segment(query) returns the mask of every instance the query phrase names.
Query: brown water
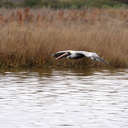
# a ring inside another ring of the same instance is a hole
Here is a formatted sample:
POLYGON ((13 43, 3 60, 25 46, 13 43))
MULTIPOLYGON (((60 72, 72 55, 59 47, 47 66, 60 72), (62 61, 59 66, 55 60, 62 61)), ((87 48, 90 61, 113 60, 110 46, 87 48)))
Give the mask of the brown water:
POLYGON ((51 69, 43 70, 35 69, 37 70, 11 71, 9 72, 5 71, 0 73, 0 128, 128 128, 128 69, 111 70, 101 69, 102 70, 93 69, 73 70, 67 69, 63 70, 51 69))

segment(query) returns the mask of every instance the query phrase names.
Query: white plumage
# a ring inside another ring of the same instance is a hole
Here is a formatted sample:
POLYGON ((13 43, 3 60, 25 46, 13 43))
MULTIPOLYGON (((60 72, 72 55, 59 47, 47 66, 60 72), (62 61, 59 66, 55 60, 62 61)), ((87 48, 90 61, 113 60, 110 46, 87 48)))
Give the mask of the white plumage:
POLYGON ((53 55, 56 59, 57 60, 64 58, 75 59, 79 59, 84 57, 91 58, 89 59, 93 60, 105 63, 106 64, 107 64, 104 60, 104 59, 100 57, 97 53, 84 51, 78 51, 68 50, 64 50, 66 51, 61 51, 57 52, 53 55))

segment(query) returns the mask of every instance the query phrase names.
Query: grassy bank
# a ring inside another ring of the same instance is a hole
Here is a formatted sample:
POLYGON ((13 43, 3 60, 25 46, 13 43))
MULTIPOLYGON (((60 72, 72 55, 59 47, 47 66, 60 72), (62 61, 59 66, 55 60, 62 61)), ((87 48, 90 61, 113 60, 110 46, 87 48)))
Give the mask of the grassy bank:
POLYGON ((76 67, 77 66, 92 66, 94 67, 99 65, 102 66, 100 63, 95 63, 87 59, 83 59, 78 61, 70 60, 64 60, 56 62, 54 58, 50 56, 57 51, 68 49, 77 50, 85 50, 89 51, 96 52, 106 60, 114 67, 128 67, 128 10, 124 10, 122 9, 118 10, 110 9, 100 9, 78 10, 56 10, 58 11, 48 9, 34 10, 25 9, 11 10, 1 9, 0 22, 0 67, 11 67, 38 66, 49 65, 53 66, 57 65, 72 66, 76 67))
POLYGON ((65 9, 64 8, 72 9, 70 8, 74 9, 85 8, 91 8, 89 7, 94 8, 94 7, 97 8, 111 8, 109 7, 113 8, 128 7, 127 1, 125 0, 0 0, 0 7, 10 8, 23 7, 40 8, 44 7, 57 9, 61 8, 65 9))

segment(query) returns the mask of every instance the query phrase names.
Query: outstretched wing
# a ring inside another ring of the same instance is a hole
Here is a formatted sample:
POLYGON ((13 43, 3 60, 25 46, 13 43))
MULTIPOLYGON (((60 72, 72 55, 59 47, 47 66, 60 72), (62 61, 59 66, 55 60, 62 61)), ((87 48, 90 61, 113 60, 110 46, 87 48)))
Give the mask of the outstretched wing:
POLYGON ((95 61, 101 62, 105 64, 108 64, 108 62, 106 62, 103 58, 99 57, 94 58, 97 60, 95 61))
POLYGON ((83 51, 85 52, 79 51, 82 53, 83 53, 84 56, 90 58, 95 61, 101 62, 105 64, 109 64, 107 62, 96 53, 94 52, 89 52, 83 51))
POLYGON ((107 62, 97 54, 95 53, 93 53, 92 56, 90 56, 91 59, 95 61, 101 62, 105 64, 108 64, 108 62, 107 62))

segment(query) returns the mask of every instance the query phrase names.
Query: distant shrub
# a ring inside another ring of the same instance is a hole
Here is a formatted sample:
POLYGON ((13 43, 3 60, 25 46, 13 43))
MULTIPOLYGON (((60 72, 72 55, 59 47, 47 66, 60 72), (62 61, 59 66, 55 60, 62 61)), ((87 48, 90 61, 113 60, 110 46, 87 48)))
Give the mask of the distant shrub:
POLYGON ((11 8, 15 7, 17 5, 13 3, 14 2, 6 1, 0 1, 0 7, 11 8))
POLYGON ((117 1, 122 2, 128 4, 128 0, 114 0, 117 1))
POLYGON ((128 3, 123 0, 25 0, 21 2, 12 2, 5 0, 7 1, 3 0, 0 0, 0 7, 4 7, 8 8, 13 7, 32 7, 30 8, 36 7, 40 8, 45 7, 57 9, 62 8, 73 8, 77 9, 84 8, 94 7, 99 8, 108 8, 112 7, 114 8, 127 7, 128 5, 126 4, 128 3))
POLYGON ((113 7, 119 3, 119 2, 112 0, 87 0, 86 2, 86 6, 89 7, 96 7, 101 8, 106 6, 107 7, 113 7))
POLYGON ((123 6, 124 8, 124 3, 118 2, 120 1, 112 0, 25 0, 24 3, 25 6, 34 7, 46 7, 58 9, 59 8, 75 8, 77 9, 87 7, 87 8, 90 7, 104 8, 105 7, 121 7, 123 6))
POLYGON ((24 6, 34 7, 35 6, 40 5, 41 1, 42 0, 25 0, 24 2, 24 6))

